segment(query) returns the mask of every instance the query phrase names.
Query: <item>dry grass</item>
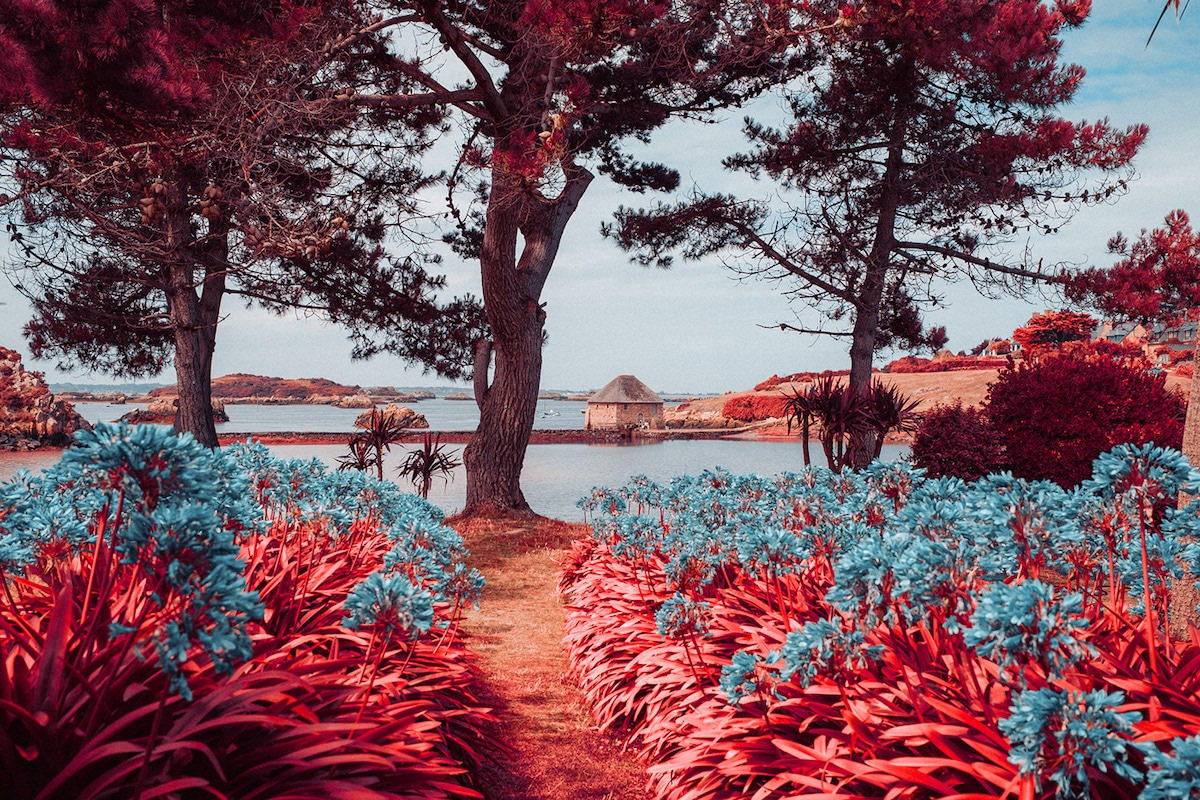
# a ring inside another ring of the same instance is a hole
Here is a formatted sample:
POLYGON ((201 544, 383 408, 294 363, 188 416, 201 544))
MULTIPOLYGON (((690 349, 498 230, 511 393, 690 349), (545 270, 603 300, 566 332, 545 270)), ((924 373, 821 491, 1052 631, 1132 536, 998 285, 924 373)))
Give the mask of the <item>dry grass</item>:
POLYGON ((597 731, 575 685, 566 677, 567 663, 561 644, 564 633, 564 613, 555 589, 559 559, 584 527, 542 518, 519 518, 508 520, 452 519, 448 521, 462 534, 472 555, 471 564, 483 572, 488 580, 479 611, 468 614, 464 622, 468 645, 478 654, 486 700, 495 704, 501 724, 496 737, 511 747, 511 754, 486 766, 480 788, 490 800, 645 800, 645 775, 631 754, 622 751, 617 741, 597 731))

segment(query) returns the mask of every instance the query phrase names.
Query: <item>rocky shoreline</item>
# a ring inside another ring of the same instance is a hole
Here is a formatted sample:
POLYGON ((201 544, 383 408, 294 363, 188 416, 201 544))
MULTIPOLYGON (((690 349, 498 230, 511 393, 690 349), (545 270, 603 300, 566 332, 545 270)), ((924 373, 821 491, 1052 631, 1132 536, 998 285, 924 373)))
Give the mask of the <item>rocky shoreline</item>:
POLYGON ((76 431, 90 429, 90 424, 76 412, 72 405, 51 393, 41 373, 24 370, 20 353, 0 346, 0 450, 17 451, 33 450, 43 445, 64 445, 76 431))

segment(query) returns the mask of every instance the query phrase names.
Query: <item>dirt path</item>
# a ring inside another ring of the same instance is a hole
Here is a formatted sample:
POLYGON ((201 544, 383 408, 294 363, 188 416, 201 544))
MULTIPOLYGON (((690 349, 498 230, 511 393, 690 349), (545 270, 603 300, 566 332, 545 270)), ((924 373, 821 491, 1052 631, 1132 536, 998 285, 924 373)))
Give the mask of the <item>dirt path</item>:
POLYGON ((514 750, 511 757, 490 765, 481 779, 488 800, 646 800, 644 771, 616 740, 597 731, 575 686, 566 678, 567 662, 561 646, 564 629, 564 613, 556 593, 557 561, 583 528, 558 522, 516 524, 450 521, 463 536, 471 553, 471 564, 484 573, 487 583, 479 611, 469 613, 464 622, 468 646, 477 653, 484 682, 501 723, 496 735, 514 750))

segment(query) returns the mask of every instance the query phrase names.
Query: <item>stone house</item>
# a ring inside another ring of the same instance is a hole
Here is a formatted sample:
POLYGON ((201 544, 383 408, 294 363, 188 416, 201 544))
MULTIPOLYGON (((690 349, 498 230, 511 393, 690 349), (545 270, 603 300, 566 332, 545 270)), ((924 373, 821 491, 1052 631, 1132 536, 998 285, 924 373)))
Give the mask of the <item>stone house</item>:
POLYGON ((664 429, 663 399, 633 375, 619 375, 588 399, 585 420, 585 430, 664 429))

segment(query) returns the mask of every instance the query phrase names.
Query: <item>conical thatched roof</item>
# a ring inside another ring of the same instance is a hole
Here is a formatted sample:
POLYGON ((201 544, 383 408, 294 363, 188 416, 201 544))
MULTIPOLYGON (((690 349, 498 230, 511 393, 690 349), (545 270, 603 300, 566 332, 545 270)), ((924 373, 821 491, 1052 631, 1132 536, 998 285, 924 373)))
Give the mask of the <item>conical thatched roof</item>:
POLYGON ((663 403, 663 399, 633 375, 619 375, 589 398, 589 403, 663 403))

